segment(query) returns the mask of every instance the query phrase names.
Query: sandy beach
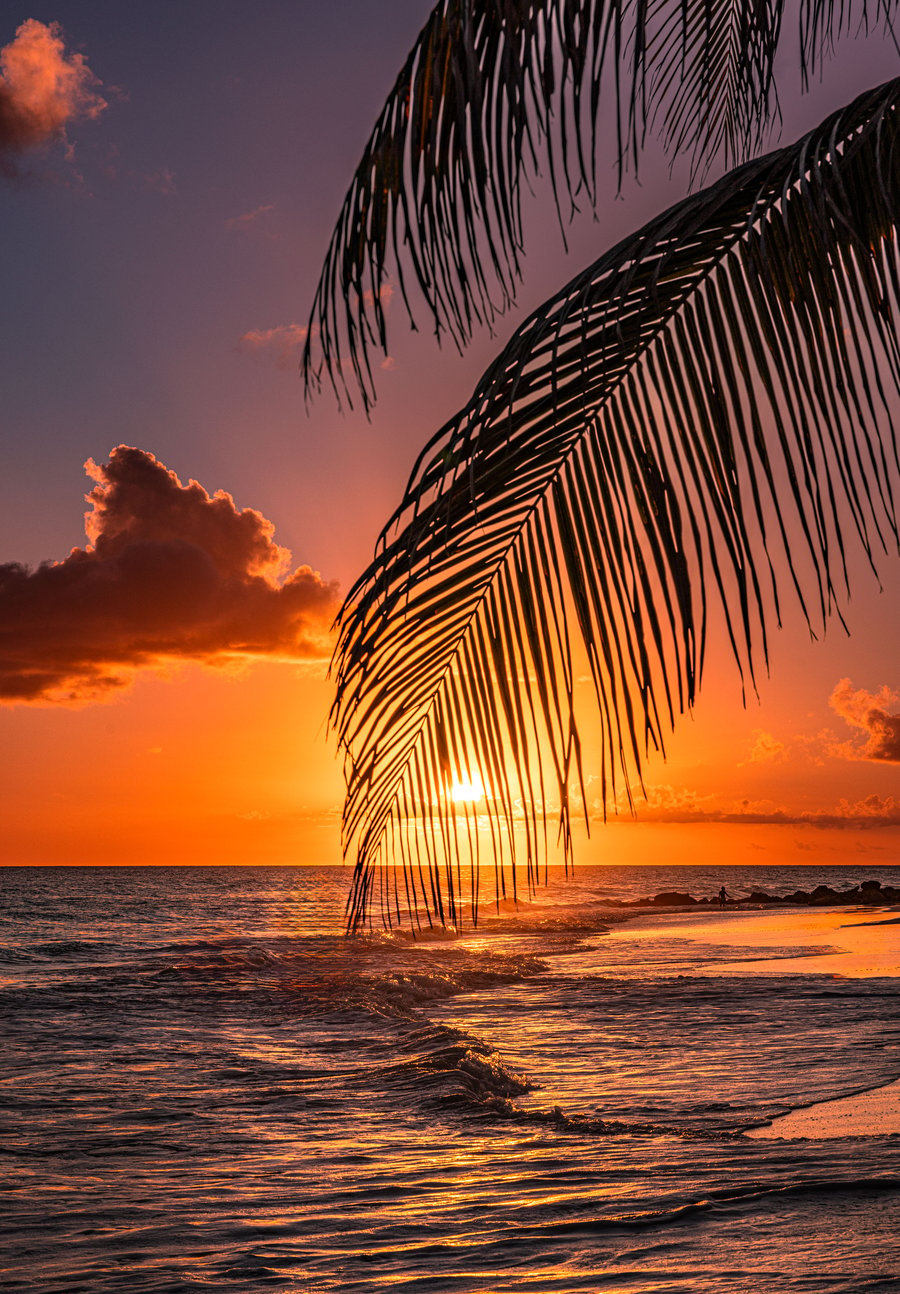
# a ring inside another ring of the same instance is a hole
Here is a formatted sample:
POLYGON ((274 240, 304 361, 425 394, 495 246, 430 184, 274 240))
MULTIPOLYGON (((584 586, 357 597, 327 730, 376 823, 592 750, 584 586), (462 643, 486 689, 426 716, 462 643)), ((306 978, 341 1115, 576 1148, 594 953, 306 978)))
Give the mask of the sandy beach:
MULTIPOLYGON (((745 974, 749 976, 818 975, 862 979, 900 976, 900 915, 895 908, 867 908, 748 910, 717 912, 644 914, 611 933, 611 939, 640 937, 650 941, 687 941, 701 947, 734 947, 734 960, 690 963, 689 951, 679 973, 702 975, 745 974)), ((745 1134, 756 1139, 829 1139, 838 1137, 900 1135, 900 1080, 879 1087, 799 1109, 745 1134)))
POLYGON ((845 908, 828 909, 792 907, 773 910, 737 910, 641 914, 610 936, 622 935, 685 940, 735 948, 734 962, 716 963, 715 973, 779 974, 829 974, 858 978, 900 976, 900 916, 895 908, 845 908))

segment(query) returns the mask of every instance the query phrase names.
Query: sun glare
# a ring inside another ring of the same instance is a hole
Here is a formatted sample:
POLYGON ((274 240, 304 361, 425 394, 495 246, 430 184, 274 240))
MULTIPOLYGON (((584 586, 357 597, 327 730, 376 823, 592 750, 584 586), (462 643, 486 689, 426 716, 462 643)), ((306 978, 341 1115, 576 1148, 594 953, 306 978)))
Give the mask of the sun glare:
POLYGON ((460 780, 454 781, 450 792, 453 802, 475 802, 484 797, 484 787, 477 772, 470 780, 460 780))

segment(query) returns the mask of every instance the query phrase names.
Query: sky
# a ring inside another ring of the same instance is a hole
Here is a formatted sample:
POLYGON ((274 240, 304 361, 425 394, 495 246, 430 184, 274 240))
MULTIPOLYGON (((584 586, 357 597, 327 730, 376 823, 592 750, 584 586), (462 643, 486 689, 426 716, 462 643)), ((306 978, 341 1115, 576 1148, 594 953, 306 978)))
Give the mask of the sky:
MULTIPOLYGON (((408 328, 396 301, 388 303, 392 356, 376 374, 380 399, 372 414, 338 409, 327 391, 307 409, 297 368, 300 342, 330 230, 370 128, 430 7, 426 0, 330 0, 130 4, 64 0, 3 9, 0 30, 0 149, 2 370, 0 513, 0 847, 3 864, 339 863, 342 772, 328 733, 330 620, 398 499, 420 446, 459 406, 514 325, 574 273, 686 191, 686 167, 650 148, 640 176, 617 196, 611 155, 606 201, 575 219, 565 249, 546 193, 527 202, 525 275, 516 309, 461 355, 408 328)), ((576 862, 900 863, 900 559, 889 555, 876 577, 857 560, 845 620, 815 642, 795 610, 773 640, 769 674, 746 704, 725 644, 714 644, 699 707, 673 734, 666 757, 647 764, 636 824, 623 815, 605 828, 590 792, 596 768, 586 756, 591 840, 579 838, 576 862)), ((865 88, 900 73, 896 50, 880 34, 841 43, 822 83, 799 95, 796 52, 786 49, 780 70, 785 144, 865 88)))

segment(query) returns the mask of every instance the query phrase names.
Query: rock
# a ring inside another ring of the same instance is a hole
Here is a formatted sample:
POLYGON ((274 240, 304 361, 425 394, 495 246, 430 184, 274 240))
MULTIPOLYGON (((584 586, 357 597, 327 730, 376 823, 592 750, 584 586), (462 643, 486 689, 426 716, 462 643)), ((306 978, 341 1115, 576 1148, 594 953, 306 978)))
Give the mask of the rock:
MULTIPOLYGON (((762 904, 834 906, 860 904, 889 904, 900 903, 900 888, 882 885, 877 881, 869 880, 849 890, 838 891, 827 885, 820 885, 810 892, 799 890, 787 895, 770 895, 761 891, 754 891, 748 896, 737 899, 728 898, 727 906, 762 904)), ((698 900, 688 893, 667 890, 656 895, 628 901, 616 900, 606 900, 612 905, 620 907, 662 907, 719 906, 718 898, 703 897, 698 900)))
POLYGON ((827 903, 836 901, 839 896, 837 891, 826 885, 819 885, 809 894, 809 901, 815 903, 827 903))

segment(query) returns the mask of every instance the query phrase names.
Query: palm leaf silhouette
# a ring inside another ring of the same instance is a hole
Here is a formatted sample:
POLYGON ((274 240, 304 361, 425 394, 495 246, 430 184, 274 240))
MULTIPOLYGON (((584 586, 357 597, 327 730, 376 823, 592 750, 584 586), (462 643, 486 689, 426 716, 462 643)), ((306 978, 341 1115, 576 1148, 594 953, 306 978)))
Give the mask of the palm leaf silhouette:
POLYGON ((557 800, 563 854, 571 854, 569 799, 581 776, 574 675, 578 640, 587 658, 602 725, 602 790, 605 801, 640 778, 642 760, 697 697, 710 616, 721 615, 746 686, 766 651, 767 625, 780 620, 780 597, 792 589, 811 627, 823 624, 847 588, 845 546, 852 540, 874 562, 898 536, 892 488, 899 462, 891 415, 900 385, 897 230, 900 189, 900 80, 863 95, 792 146, 750 163, 662 214, 578 276, 522 325, 460 412, 429 442, 369 567, 350 593, 339 618, 334 721, 346 762, 345 846, 357 850, 348 924, 357 928, 380 903, 383 919, 457 923, 476 908, 481 853, 493 858, 499 894, 524 864, 530 884, 547 852, 546 810, 557 800), (490 791, 489 844, 470 804, 454 805, 449 787, 477 770, 490 791))
MULTIPOLYGON (((546 166, 562 220, 581 198, 594 204, 597 131, 601 121, 617 140, 614 165, 637 164, 648 126, 660 132, 670 152, 690 151, 698 174, 717 152, 730 164, 757 152, 777 111, 774 65, 785 0, 440 0, 420 34, 382 110, 349 188, 326 255, 310 314, 303 359, 307 395, 328 379, 340 397, 359 391, 367 408, 375 399, 369 349, 387 349, 384 297, 390 260, 396 264, 400 292, 414 326, 407 274, 421 297, 438 336, 447 334, 462 348, 477 325, 491 322, 513 298, 521 269, 523 180, 546 166)), ((801 0, 800 27, 803 74, 816 65, 841 29, 870 22, 867 1, 801 0)), ((889 26, 897 0, 874 0, 875 16, 889 26)))

